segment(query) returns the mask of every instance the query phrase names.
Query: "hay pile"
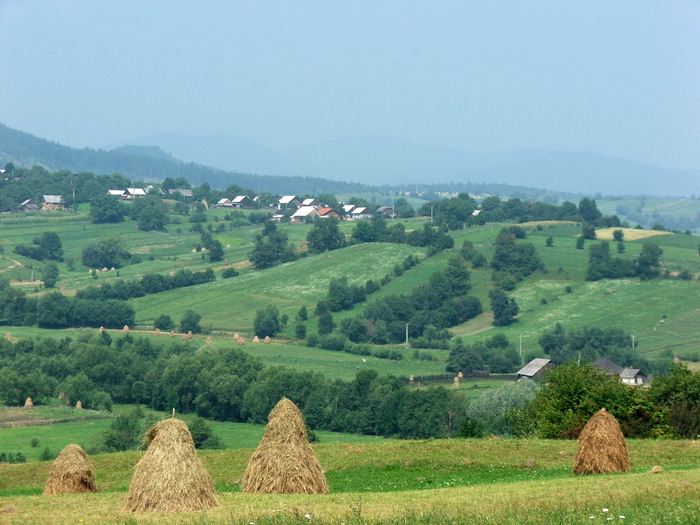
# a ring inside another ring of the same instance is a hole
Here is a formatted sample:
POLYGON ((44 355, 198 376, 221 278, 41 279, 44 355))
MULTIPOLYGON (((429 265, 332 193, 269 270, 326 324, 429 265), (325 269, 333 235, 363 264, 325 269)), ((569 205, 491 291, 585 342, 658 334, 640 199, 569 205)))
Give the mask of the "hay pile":
POLYGON ((137 465, 131 483, 125 510, 137 512, 179 512, 204 510, 219 506, 211 478, 205 467, 197 456, 193 440, 186 423, 174 417, 161 422, 148 431, 146 439, 148 450, 137 465))
POLYGON ((61 494, 92 493, 97 492, 97 487, 95 482, 93 470, 87 455, 79 445, 68 444, 61 452, 52 464, 47 480, 44 491, 44 495, 61 494))
POLYGON ((453 384, 454 385, 452 385, 454 389, 460 388, 460 382, 459 377, 454 377, 453 384))
POLYGON ((250 460, 245 472, 242 483, 242 491, 247 493, 304 494, 327 494, 329 490, 323 471, 309 443, 303 416, 295 404, 287 398, 283 398, 270 413, 262 441, 250 460))
POLYGON ((260 340, 258 336, 256 335, 255 335, 252 341, 252 342, 258 344, 256 343, 260 343, 260 340))
POLYGON ((12 342, 12 336, 10 332, 8 332, 7 334, 6 332, 5 339, 8 341, 12 342))
POLYGON ((77 410, 81 410, 83 409, 82 402, 79 400, 78 400, 75 407, 77 410))
POLYGON ((269 336, 266 336, 264 340, 264 344, 270 344, 271 342, 271 340, 269 336))
POLYGON ((156 336, 160 336, 161 334, 161 333, 160 329, 155 329, 154 331, 154 335, 156 336))
POLYGON ((590 419, 583 429, 579 437, 579 446, 573 469, 575 475, 621 472, 630 472, 630 467, 625 438, 616 419, 603 408, 590 419))
POLYGON ((34 406, 33 403, 32 398, 30 397, 28 397, 25 401, 24 407, 26 408, 30 408, 34 406))

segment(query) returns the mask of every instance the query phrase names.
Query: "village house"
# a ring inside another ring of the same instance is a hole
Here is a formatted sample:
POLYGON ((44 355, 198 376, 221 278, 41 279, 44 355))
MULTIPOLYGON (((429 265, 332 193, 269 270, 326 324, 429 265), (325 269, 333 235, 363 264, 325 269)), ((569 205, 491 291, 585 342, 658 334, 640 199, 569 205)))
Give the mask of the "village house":
POLYGON ((42 209, 46 210, 50 210, 65 209, 65 203, 62 196, 58 195, 43 195, 42 205, 42 209))
POLYGON ((137 197, 145 197, 147 194, 146 190, 142 188, 126 188, 122 197, 127 200, 132 200, 137 197))
POLYGON ((253 201, 250 200, 247 196, 243 195, 239 195, 234 198, 231 202, 234 208, 238 208, 245 209, 249 209, 254 207, 253 201))
POLYGON ((321 207, 319 201, 314 198, 308 198, 310 199, 306 199, 302 202, 302 206, 308 206, 313 207, 317 209, 321 207))
POLYGON ((171 195, 176 194, 176 193, 189 198, 193 197, 193 193, 191 189, 177 188, 172 188, 167 191, 171 195))
POLYGON ((18 206, 18 210, 21 211, 37 211, 41 209, 39 205, 34 201, 31 199, 26 199, 18 206))
POLYGON ((108 195, 120 198, 124 198, 125 191, 123 190, 108 190, 107 193, 108 195))
POLYGON ((599 358, 590 365, 608 375, 617 375, 622 383, 632 385, 642 385, 649 382, 649 378, 644 373, 641 369, 629 368, 624 368, 618 365, 609 359, 605 358, 599 358))
POLYGON ((318 212, 315 207, 309 206, 303 206, 296 211, 291 217, 291 222, 295 224, 302 223, 306 222, 307 218, 314 218, 319 216, 318 212))
POLYGON ((380 206, 375 212, 375 214, 383 214, 388 218, 396 218, 397 215, 392 207, 386 206, 380 206))
POLYGON ((277 208, 280 209, 285 209, 291 206, 299 207, 302 205, 302 201, 298 197, 294 195, 282 196, 278 201, 277 208))
POLYGON ((369 209, 370 208, 364 207, 355 207, 350 213, 351 218, 356 220, 365 219, 372 219, 372 214, 369 209))
POLYGON ((326 207, 318 209, 318 214, 319 218, 326 218, 333 217, 337 219, 341 219, 341 217, 339 213, 332 208, 326 207))
POLYGON ((223 198, 216 202, 217 203, 212 206, 215 207, 220 208, 229 207, 227 208, 233 207, 233 204, 231 200, 227 198, 223 198))
POLYGON ((517 372, 518 379, 526 378, 530 379, 541 378, 541 377, 545 370, 554 368, 557 366, 549 359, 539 358, 535 358, 517 372))

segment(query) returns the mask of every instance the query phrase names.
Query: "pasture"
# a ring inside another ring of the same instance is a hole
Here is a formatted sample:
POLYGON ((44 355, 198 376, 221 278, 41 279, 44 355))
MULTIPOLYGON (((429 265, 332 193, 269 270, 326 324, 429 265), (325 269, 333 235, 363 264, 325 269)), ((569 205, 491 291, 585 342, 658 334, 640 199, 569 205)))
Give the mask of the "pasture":
POLYGON ((132 470, 142 452, 97 455, 91 458, 100 492, 94 495, 41 496, 41 491, 50 465, 49 461, 1 466, 0 510, 5 523, 161 523, 206 524, 376 523, 409 524, 448 523, 518 523, 541 524, 613 522, 626 523, 695 523, 700 509, 700 448, 695 441, 629 441, 632 473, 576 477, 570 472, 577 445, 575 441, 470 439, 418 441, 384 441, 373 443, 321 443, 313 447, 326 473, 332 494, 325 496, 299 495, 252 495, 239 493, 239 484, 252 449, 199 452, 215 484, 223 507, 209 511, 189 514, 127 513, 122 510, 132 470), (664 467, 660 474, 647 474, 654 464, 664 467))

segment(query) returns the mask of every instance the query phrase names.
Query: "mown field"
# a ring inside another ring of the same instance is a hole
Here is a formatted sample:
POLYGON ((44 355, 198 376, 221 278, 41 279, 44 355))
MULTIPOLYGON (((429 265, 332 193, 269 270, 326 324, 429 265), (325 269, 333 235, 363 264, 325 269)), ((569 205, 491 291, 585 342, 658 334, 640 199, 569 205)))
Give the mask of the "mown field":
POLYGON ((122 510, 133 467, 143 453, 133 452, 93 456, 92 460, 100 493, 93 495, 41 496, 50 461, 0 466, 0 514, 3 523, 206 523, 211 524, 310 523, 516 523, 541 524, 614 522, 625 523, 696 523, 700 510, 700 447, 697 441, 628 441, 632 473, 576 477, 570 472, 578 443, 574 441, 478 439, 474 440, 385 441, 374 443, 333 443, 313 445, 331 488, 331 495, 251 495, 239 493, 239 484, 252 449, 199 452, 215 484, 222 506, 218 509, 197 513, 173 514, 129 514, 122 510), (647 472, 656 464, 665 470, 653 475, 647 472))

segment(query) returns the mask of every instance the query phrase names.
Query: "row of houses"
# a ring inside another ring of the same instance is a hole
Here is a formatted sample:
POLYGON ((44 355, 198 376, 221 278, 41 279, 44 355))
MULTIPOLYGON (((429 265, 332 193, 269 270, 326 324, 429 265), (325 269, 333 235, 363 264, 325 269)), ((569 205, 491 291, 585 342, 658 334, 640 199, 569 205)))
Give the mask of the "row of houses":
MULTIPOLYGON (((622 383, 632 385, 640 386, 649 382, 649 378, 644 373, 641 369, 631 368, 623 368, 607 358, 599 358, 590 365, 597 368, 607 375, 617 375, 622 383)), ((549 359, 539 358, 535 358, 517 372, 518 379, 525 378, 533 379, 540 378, 546 370, 556 368, 556 365, 549 359)))
POLYGON ((18 211, 29 211, 50 210, 65 209, 65 203, 62 196, 58 195, 43 195, 41 205, 37 203, 32 199, 25 199, 18 207, 18 211))

